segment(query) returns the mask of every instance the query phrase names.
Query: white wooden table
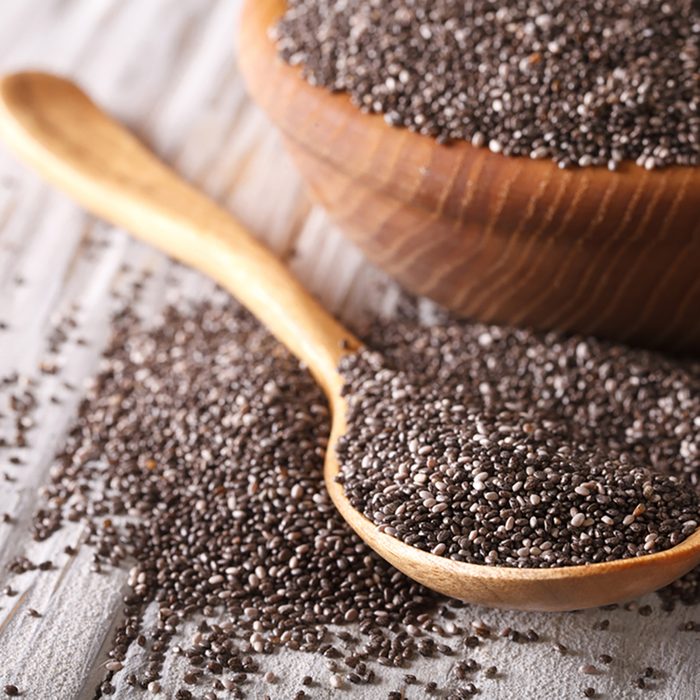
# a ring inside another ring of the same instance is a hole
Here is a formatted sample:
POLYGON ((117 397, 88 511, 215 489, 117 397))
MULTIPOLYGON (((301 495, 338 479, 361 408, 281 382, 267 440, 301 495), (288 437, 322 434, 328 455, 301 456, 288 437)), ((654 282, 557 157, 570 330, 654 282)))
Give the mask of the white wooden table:
MULTIPOLYGON (((70 391, 60 383, 67 378, 79 387, 93 373, 108 330, 109 293, 126 289, 141 269, 154 273, 140 309, 153 314, 173 291, 165 276, 177 275, 181 287, 196 295, 210 286, 197 275, 174 268, 164 257, 82 213, 73 203, 49 189, 0 149, 0 320, 10 327, 0 335, 0 377, 17 371, 22 382, 37 376, 51 330, 78 305, 75 315, 88 345, 67 344, 61 355, 62 377, 43 376, 37 391, 41 405, 31 447, 22 452, 23 467, 9 464, 10 450, 0 450, 0 471, 16 480, 0 482, 0 513, 10 513, 15 523, 0 523, 0 589, 9 583, 19 592, 14 598, 0 594, 0 697, 5 683, 15 683, 28 699, 53 700, 91 697, 99 681, 127 574, 91 574, 89 553, 84 547, 74 559, 62 554, 63 547, 79 539, 80 525, 68 527, 43 544, 32 542, 28 526, 52 457, 74 413, 81 391, 70 391), (50 559, 57 563, 54 571, 10 575, 6 563, 22 552, 37 562, 50 559), (28 617, 28 608, 39 610, 41 618, 28 617), (60 396, 62 405, 49 403, 50 396, 60 396)), ((128 123, 167 160, 230 209, 291 264, 303 280, 333 311, 350 320, 366 305, 390 307, 394 290, 306 199, 298 177, 264 118, 248 101, 235 67, 237 0, 2 0, 0 7, 0 71, 37 67, 73 75, 106 107, 128 123)), ((578 698, 589 684, 609 698, 649 697, 688 700, 700 699, 700 635, 677 630, 686 620, 700 621, 700 608, 679 608, 671 614, 661 613, 657 597, 649 596, 652 616, 624 610, 555 615, 521 614, 467 608, 464 623, 480 618, 498 627, 536 628, 546 642, 519 646, 499 640, 471 654, 484 665, 497 665, 505 674, 499 683, 476 679, 484 698, 578 698), (654 692, 634 689, 630 682, 648 665, 664 669, 668 675, 654 692), (594 677, 582 675, 577 667, 609 652, 617 659, 607 673, 594 677), (573 654, 562 657, 552 650, 554 640, 567 644, 573 654), (610 618, 609 632, 592 631, 594 622, 610 618)), ((279 653, 269 663, 286 681, 276 686, 250 685, 249 697, 291 698, 305 672, 327 680, 325 661, 303 654, 279 653)), ((418 663, 413 672, 427 679, 444 680, 455 659, 447 659, 418 663)), ((355 697, 385 697, 388 690, 399 687, 403 672, 382 671, 385 683, 355 692, 355 697)), ((164 697, 172 697, 182 672, 176 659, 167 662, 164 697)), ((125 673, 117 674, 117 697, 141 696, 125 686, 125 673)), ((327 688, 313 691, 318 698, 353 694, 327 688)), ((0 417, 0 437, 10 423, 0 417)))

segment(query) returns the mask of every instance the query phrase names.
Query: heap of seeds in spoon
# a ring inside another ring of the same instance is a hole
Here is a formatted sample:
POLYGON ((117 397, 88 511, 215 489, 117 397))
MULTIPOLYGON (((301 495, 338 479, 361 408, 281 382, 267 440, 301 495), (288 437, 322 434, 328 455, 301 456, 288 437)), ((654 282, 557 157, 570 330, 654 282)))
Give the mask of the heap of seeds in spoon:
POLYGON ((581 337, 541 333, 446 320, 427 328, 415 323, 391 324, 377 328, 380 352, 367 351, 345 358, 341 364, 349 406, 348 431, 337 446, 342 468, 339 478, 351 503, 379 526, 381 530, 413 546, 460 561, 512 567, 553 567, 609 561, 659 552, 681 542, 698 528, 700 517, 698 494, 700 471, 700 363, 681 363, 657 354, 581 337))
POLYGON ((307 81, 333 90, 346 91, 363 111, 381 113, 389 125, 402 126, 443 141, 464 140, 506 155, 554 159, 560 167, 602 165, 615 169, 621 160, 632 160, 649 169, 666 165, 698 165, 700 161, 700 88, 698 76, 700 49, 700 6, 693 0, 582 0, 557 0, 498 2, 487 0, 372 0, 289 0, 287 12, 273 33, 281 56, 291 64, 301 64, 307 81))

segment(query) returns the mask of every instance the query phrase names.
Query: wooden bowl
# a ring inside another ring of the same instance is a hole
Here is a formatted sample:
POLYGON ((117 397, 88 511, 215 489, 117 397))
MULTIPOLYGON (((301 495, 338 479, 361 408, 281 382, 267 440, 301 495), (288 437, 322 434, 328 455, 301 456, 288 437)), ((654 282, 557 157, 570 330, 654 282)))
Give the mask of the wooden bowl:
POLYGON ((371 261, 392 275, 408 290, 429 297, 460 314, 484 321, 594 334, 632 343, 700 354, 700 168, 677 167, 651 171, 626 163, 615 173, 602 168, 561 170, 552 162, 502 156, 464 142, 443 146, 433 139, 387 125, 381 116, 363 114, 348 98, 307 84, 300 71, 281 62, 267 31, 284 12, 285 0, 246 0, 240 40, 240 64, 251 94, 279 129, 312 194, 371 261))

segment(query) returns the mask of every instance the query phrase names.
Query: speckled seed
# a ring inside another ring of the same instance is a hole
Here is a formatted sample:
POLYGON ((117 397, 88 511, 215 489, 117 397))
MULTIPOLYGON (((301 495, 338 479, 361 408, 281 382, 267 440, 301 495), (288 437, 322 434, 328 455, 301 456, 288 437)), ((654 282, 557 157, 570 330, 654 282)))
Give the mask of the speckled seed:
POLYGON ((570 566, 635 557, 673 547, 696 529, 700 508, 695 450, 681 444, 700 445, 700 426, 689 427, 686 417, 700 411, 700 374, 694 366, 667 357, 578 336, 541 335, 528 331, 481 325, 447 318, 429 327, 413 322, 375 324, 374 339, 359 353, 344 356, 340 365, 348 407, 348 429, 336 445, 341 467, 338 479, 352 505, 377 524, 379 530, 419 549, 455 560, 493 566, 540 567, 570 566), (428 481, 415 477, 425 474, 427 454, 433 462, 428 481), (645 440, 641 425, 648 425, 655 438, 645 440), (658 418, 659 402, 666 407, 663 422, 658 418), (639 382, 645 387, 644 401, 639 398, 639 382), (652 462, 660 473, 649 470, 652 462))
POLYGON ((364 111, 382 113, 387 124, 407 128, 435 138, 440 143, 462 139, 504 155, 554 159, 560 168, 605 166, 614 171, 623 158, 649 170, 671 164, 697 165, 700 160, 697 118, 697 32, 700 10, 695 2, 647 3, 642 11, 628 0, 609 0, 605 3, 557 2, 540 11, 525 0, 494 4, 488 0, 411 0, 374 0, 370 3, 329 0, 294 0, 273 32, 280 55, 291 64, 302 66, 304 76, 314 85, 350 93, 353 102, 364 111))

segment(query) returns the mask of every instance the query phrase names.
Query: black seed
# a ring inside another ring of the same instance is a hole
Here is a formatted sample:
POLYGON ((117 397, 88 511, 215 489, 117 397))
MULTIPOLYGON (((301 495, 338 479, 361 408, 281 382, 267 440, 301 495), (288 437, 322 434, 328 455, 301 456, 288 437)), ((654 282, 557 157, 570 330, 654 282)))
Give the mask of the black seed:
MULTIPOLYGON (((374 675, 370 663, 403 668, 418 656, 451 655, 452 649, 442 638, 463 639, 465 648, 477 647, 490 631, 478 624, 471 635, 450 621, 458 604, 444 601, 398 573, 369 550, 344 523, 327 499, 322 477, 329 413, 319 388, 296 361, 238 307, 203 304, 188 310, 167 309, 165 323, 148 328, 128 312, 118 320, 100 372, 79 411, 79 416, 53 466, 45 502, 33 521, 35 539, 46 539, 66 521, 84 522, 94 567, 133 567, 124 600, 125 618, 119 624, 110 656, 117 668, 133 643, 149 651, 138 684, 158 683, 166 653, 170 648, 190 664, 183 681, 188 684, 204 679, 204 670, 223 677, 207 681, 211 688, 238 697, 248 674, 258 673, 259 658, 281 646, 327 656, 343 679, 341 657, 353 671, 344 676, 349 683, 369 683, 374 675), (170 643, 184 620, 206 616, 192 642, 183 649, 170 643), (152 603, 160 610, 154 628, 146 628, 142 612, 152 603), (328 627, 355 621, 357 633, 332 635, 328 627), (95 454, 105 461, 96 466, 95 454)), ((9 566, 17 574, 37 568, 30 560, 17 556, 9 566)), ((473 673, 480 665, 472 659, 455 664, 455 673, 473 673)), ((508 631, 518 641, 536 641, 538 632, 508 631)), ((421 457, 427 461, 441 457, 434 441, 421 457)), ((425 692, 435 693, 438 684, 431 680, 425 692)), ((408 673, 405 684, 418 682, 408 673)), ((190 698, 183 687, 177 697, 190 698)))
POLYGON ((635 160, 648 169, 670 164, 697 165, 700 159, 697 125, 696 53, 688 49, 679 65, 676 48, 694 42, 699 13, 696 4, 654 5, 636 14, 627 0, 605 3, 605 8, 573 2, 533 10, 526 0, 494 6, 486 0, 472 2, 419 0, 407 4, 401 0, 376 0, 369 11, 365 3, 338 3, 331 0, 294 0, 273 32, 281 58, 303 67, 303 75, 314 85, 349 93, 353 102, 365 112, 382 113, 386 123, 434 137, 439 144, 461 139, 506 155, 553 159, 560 167, 602 165, 614 170, 620 160, 635 160), (625 21, 625 29, 614 33, 608 27, 625 21))
POLYGON ((199 679, 199 674, 193 671, 187 673, 183 676, 183 680, 186 684, 191 685, 197 683, 199 679))
MULTIPOLYGON (((341 467, 338 479, 351 503, 386 533, 424 551, 465 562, 525 568, 579 565, 639 556, 672 547, 696 530, 700 521, 697 468, 680 436, 691 429, 688 416, 700 411, 700 375, 694 364, 585 337, 543 334, 444 318, 442 322, 428 327, 412 321, 378 324, 367 349, 344 357, 340 364, 348 406, 348 429, 337 444, 341 467), (691 405, 670 413, 652 439, 645 441, 638 424, 657 425, 658 399, 676 405, 679 393, 691 405), (638 383, 642 382, 649 399, 638 401, 638 383), (615 406, 610 405, 610 385, 616 386, 615 406), (689 456, 678 461, 680 450, 689 456)), ((508 636, 515 642, 537 641, 537 632, 511 630, 508 636)), ((596 628, 607 629, 608 621, 601 621, 596 628)))

